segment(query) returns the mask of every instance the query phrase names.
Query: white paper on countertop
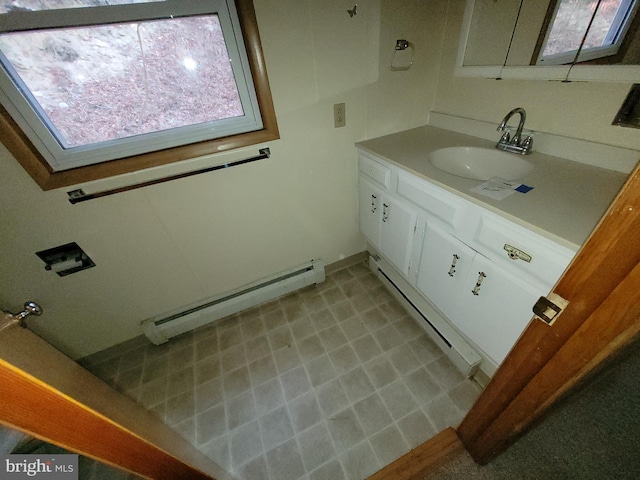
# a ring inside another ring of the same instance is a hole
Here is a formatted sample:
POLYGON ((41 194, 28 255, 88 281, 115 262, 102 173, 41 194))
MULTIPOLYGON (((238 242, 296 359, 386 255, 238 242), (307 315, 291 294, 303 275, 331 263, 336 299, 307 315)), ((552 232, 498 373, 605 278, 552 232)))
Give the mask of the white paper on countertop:
POLYGON ((516 188, 520 187, 521 183, 509 181, 498 177, 493 177, 487 181, 469 190, 473 192, 497 200, 502 200, 516 192, 516 188))

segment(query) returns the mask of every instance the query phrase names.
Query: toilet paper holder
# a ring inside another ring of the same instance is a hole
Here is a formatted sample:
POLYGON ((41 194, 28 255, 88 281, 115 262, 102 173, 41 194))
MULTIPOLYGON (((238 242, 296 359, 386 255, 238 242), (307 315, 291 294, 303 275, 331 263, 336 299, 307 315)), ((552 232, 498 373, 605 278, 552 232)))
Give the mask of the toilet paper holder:
POLYGON ((42 251, 36 252, 37 256, 42 259, 45 264, 45 270, 53 270, 60 276, 65 276, 86 269, 96 266, 89 256, 79 247, 76 242, 70 243, 42 251))

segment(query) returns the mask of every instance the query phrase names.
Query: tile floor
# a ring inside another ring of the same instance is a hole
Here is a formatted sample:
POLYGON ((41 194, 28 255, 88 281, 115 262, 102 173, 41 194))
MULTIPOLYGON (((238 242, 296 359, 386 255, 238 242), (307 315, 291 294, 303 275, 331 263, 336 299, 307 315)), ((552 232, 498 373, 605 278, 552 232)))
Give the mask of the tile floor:
POLYGON ((362 480, 450 425, 456 427, 481 390, 458 372, 418 325, 389 294, 364 263, 329 274, 325 282, 182 335, 161 346, 150 345, 143 336, 94 355, 80 363, 153 412, 223 468, 245 480, 362 480))

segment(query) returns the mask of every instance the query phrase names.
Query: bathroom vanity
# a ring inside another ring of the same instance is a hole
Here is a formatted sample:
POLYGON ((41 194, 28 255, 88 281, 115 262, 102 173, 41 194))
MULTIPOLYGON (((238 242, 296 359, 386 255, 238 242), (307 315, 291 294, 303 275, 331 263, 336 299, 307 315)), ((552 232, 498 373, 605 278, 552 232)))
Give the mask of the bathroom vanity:
MULTIPOLYGON (((529 174, 515 182, 526 186, 499 200, 471 190, 485 181, 450 174, 434 166, 428 159, 433 152, 452 147, 494 148, 495 142, 429 126, 357 143, 359 162, 359 206, 360 228, 370 244, 374 268, 454 362, 466 375, 473 375, 478 367, 490 377, 533 317, 532 308, 538 298, 549 293, 624 182, 625 174, 534 152, 525 158, 533 167, 529 174)), ((522 156, 497 152, 503 155, 513 155, 516 163, 522 156)))

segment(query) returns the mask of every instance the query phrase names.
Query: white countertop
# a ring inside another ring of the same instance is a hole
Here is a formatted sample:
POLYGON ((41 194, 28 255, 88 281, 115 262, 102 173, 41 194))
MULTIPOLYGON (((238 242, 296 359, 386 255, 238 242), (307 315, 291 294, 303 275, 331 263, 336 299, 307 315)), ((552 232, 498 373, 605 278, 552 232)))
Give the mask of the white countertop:
POLYGON ((535 141, 533 153, 524 157, 534 165, 533 173, 517 181, 534 188, 525 194, 517 192, 500 201, 471 192, 470 189, 484 182, 451 175, 432 166, 427 158, 429 153, 438 149, 455 146, 469 146, 494 148, 496 142, 430 126, 424 126, 413 129, 357 143, 357 147, 505 217, 569 248, 576 250, 584 243, 626 180, 627 174, 535 152, 535 141))

